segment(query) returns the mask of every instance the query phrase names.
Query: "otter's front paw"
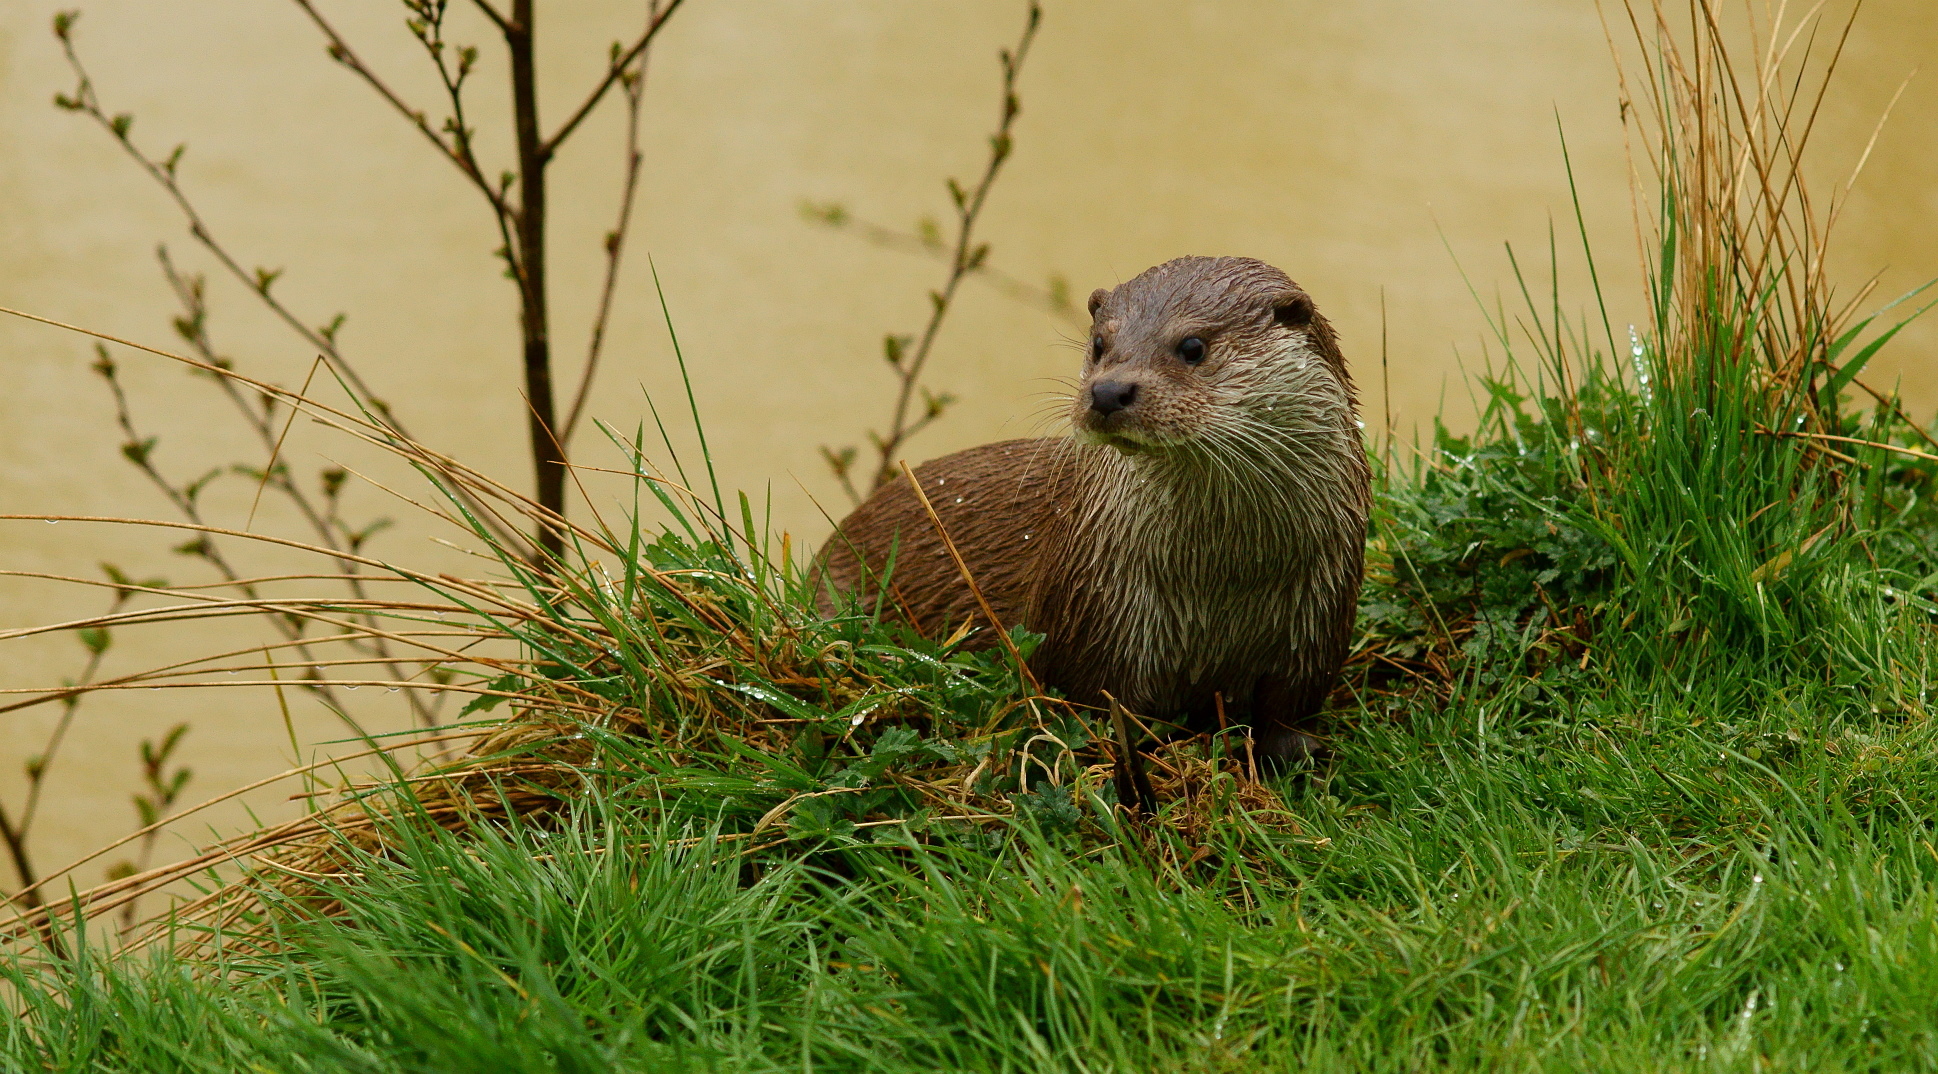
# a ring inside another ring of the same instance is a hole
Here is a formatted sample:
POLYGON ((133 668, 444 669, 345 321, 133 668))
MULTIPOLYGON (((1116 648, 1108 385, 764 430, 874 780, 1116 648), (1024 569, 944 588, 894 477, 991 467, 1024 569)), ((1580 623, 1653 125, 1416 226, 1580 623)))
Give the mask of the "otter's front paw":
POLYGON ((1262 767, 1275 774, 1310 768, 1331 751, 1323 739, 1301 731, 1282 728, 1259 728, 1254 731, 1253 750, 1262 767))

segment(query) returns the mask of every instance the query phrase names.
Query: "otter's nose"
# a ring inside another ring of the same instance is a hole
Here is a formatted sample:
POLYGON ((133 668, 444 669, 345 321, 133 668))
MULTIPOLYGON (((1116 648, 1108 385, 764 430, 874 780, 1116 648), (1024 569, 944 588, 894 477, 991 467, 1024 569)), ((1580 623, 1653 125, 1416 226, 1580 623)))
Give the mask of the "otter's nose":
POLYGON ((1108 415, 1127 408, 1135 401, 1139 388, 1135 382, 1106 381, 1092 385, 1090 392, 1092 409, 1102 415, 1108 415))

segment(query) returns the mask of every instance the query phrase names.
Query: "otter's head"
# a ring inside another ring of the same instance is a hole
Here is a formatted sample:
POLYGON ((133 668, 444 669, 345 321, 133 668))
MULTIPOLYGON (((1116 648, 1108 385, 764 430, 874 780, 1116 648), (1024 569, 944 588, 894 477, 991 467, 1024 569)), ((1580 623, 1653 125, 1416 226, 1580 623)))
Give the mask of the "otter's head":
POLYGON ((1281 271, 1260 261, 1234 257, 1182 257, 1150 269, 1112 290, 1097 289, 1088 300, 1093 323, 1083 375, 1070 412, 1079 438, 1134 454, 1152 453, 1258 431, 1333 428, 1351 420, 1351 389, 1333 333, 1303 290, 1281 271))

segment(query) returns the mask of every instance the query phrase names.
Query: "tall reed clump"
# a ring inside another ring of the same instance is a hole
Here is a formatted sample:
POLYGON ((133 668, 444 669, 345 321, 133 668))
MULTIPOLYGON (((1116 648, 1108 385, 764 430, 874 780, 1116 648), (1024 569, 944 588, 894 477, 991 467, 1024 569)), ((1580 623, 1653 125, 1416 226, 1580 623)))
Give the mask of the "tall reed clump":
POLYGON ((1806 148, 1838 64, 1848 22, 1823 45, 1817 18, 1763 24, 1705 0, 1627 5, 1625 35, 1613 29, 1631 154, 1653 184, 1636 192, 1646 291, 1642 323, 1618 326, 1581 226, 1594 307, 1577 318, 1563 313, 1558 280, 1544 287, 1515 261, 1522 309, 1491 314, 1505 366, 1488 378, 1479 431, 1466 438, 1439 431, 1434 450, 1409 471, 1389 473, 1383 538, 1375 544, 1375 584, 1363 611, 1367 681, 1415 687, 1471 674, 1492 687, 1533 691, 1688 691, 1698 685, 1742 691, 1803 690, 1855 707, 1921 713, 1930 686, 1932 597, 1938 562, 1929 492, 1938 476, 1938 443, 1859 374, 1905 322, 1884 319, 1918 292, 1860 316, 1871 287, 1840 298, 1828 277, 1828 244, 1849 185, 1821 199, 1806 180, 1806 148))

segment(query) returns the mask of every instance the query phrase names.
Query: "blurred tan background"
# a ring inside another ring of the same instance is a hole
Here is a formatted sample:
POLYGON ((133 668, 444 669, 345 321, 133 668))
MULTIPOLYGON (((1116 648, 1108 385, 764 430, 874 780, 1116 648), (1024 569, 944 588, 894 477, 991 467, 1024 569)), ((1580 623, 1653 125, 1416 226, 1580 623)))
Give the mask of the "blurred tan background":
MULTIPOLYGON (((1618 328, 1639 313, 1635 250, 1613 67, 1593 0, 1046 0, 1045 26, 1022 78, 1017 150, 984 218, 997 267, 1032 284, 1060 274, 1078 297, 1181 253, 1244 253, 1278 263, 1309 288, 1340 329, 1363 386, 1368 427, 1466 423, 1468 370, 1499 354, 1474 298, 1513 297, 1504 242, 1544 278, 1550 227, 1562 245, 1564 307, 1588 308, 1557 129, 1565 131, 1618 328)), ((846 506, 816 452, 883 423, 894 386, 879 357, 882 334, 918 330, 942 266, 808 223, 801 202, 839 202, 860 217, 899 229, 949 212, 943 177, 974 178, 997 115, 997 51, 1016 39, 1024 7, 1005 0, 688 0, 652 53, 639 216, 593 413, 630 431, 652 396, 671 415, 685 407, 646 264, 657 264, 724 484, 772 499, 774 524, 811 543, 846 506)), ((370 89, 325 58, 320 37, 294 4, 269 0, 93 0, 76 30, 106 108, 135 115, 133 137, 154 156, 187 142, 180 175, 217 233, 246 265, 287 269, 277 292, 313 324, 345 311, 344 349, 423 439, 522 486, 527 479, 513 296, 488 253, 498 243, 482 202, 370 89)), ((48 25, 56 4, 0 0, 0 303, 167 347, 175 308, 152 252, 163 241, 186 268, 211 274, 216 342, 253 375, 296 385, 313 357, 196 249, 167 198, 98 127, 49 103, 73 84, 48 25)), ((137 740, 186 719, 194 800, 277 770, 293 751, 273 699, 257 693, 146 690, 88 700, 51 784, 34 846, 43 869, 131 828, 137 740)), ((0 317, 0 511, 168 517, 167 503, 124 460, 87 339, 0 317)), ((1076 366, 1067 323, 972 282, 941 338, 931 380, 962 403, 909 449, 913 459, 1042 429, 1043 396, 1076 366)), ((1938 273, 1938 71, 1912 81, 1849 200, 1837 270, 1847 291, 1880 272, 1879 303, 1938 273)), ((575 384, 620 181, 617 100, 576 138, 553 171, 555 339, 562 380, 575 384)), ((1906 75, 1938 58, 1938 7, 1929 0, 1869 0, 1817 135, 1825 179, 1842 177, 1906 75)), ((155 461, 178 478, 256 453, 210 386, 157 359, 116 351, 142 422, 161 438, 155 461)), ((99 577, 99 561, 181 582, 208 580, 208 568, 168 553, 169 537, 100 525, 0 522, 0 568, 99 577)), ((540 0, 549 124, 601 71, 608 42, 637 34, 639 0, 540 0)), ((398 3, 318 0, 369 60, 436 117, 439 103, 398 3)), ((1938 407, 1938 321, 1907 330, 1866 379, 1902 388, 1921 419, 1938 407)), ((105 607, 105 593, 0 576, 0 631, 75 618, 105 607)), ((111 675, 261 635, 240 624, 228 632, 118 631, 104 669, 111 675)), ((0 686, 50 685, 79 670, 85 654, 70 636, 0 641, 0 686)), ((0 714, 0 795, 18 805, 22 770, 56 713, 0 714)), ((363 488, 356 507, 399 516, 376 554, 441 567, 457 560, 396 506, 363 488)), ((501 68, 488 60, 475 85, 485 153, 503 161, 501 68)), ((322 430, 293 433, 289 456, 300 475, 360 454, 322 430)), ((249 510, 246 480, 214 486, 210 514, 235 522, 249 510)), ((300 699, 294 713, 305 750, 342 730, 300 699)), ((452 35, 495 51, 470 6, 453 3, 452 35)), ((592 431, 577 440, 581 462, 612 464, 592 431)), ((291 810, 279 791, 249 802, 265 818, 291 810)), ((208 829, 188 825, 157 853, 170 854, 208 829)), ((219 829, 247 819, 239 806, 209 815, 219 829)), ((373 699, 372 725, 397 725, 399 715, 373 699)), ((272 530, 290 523, 270 504, 257 523, 272 530)))

